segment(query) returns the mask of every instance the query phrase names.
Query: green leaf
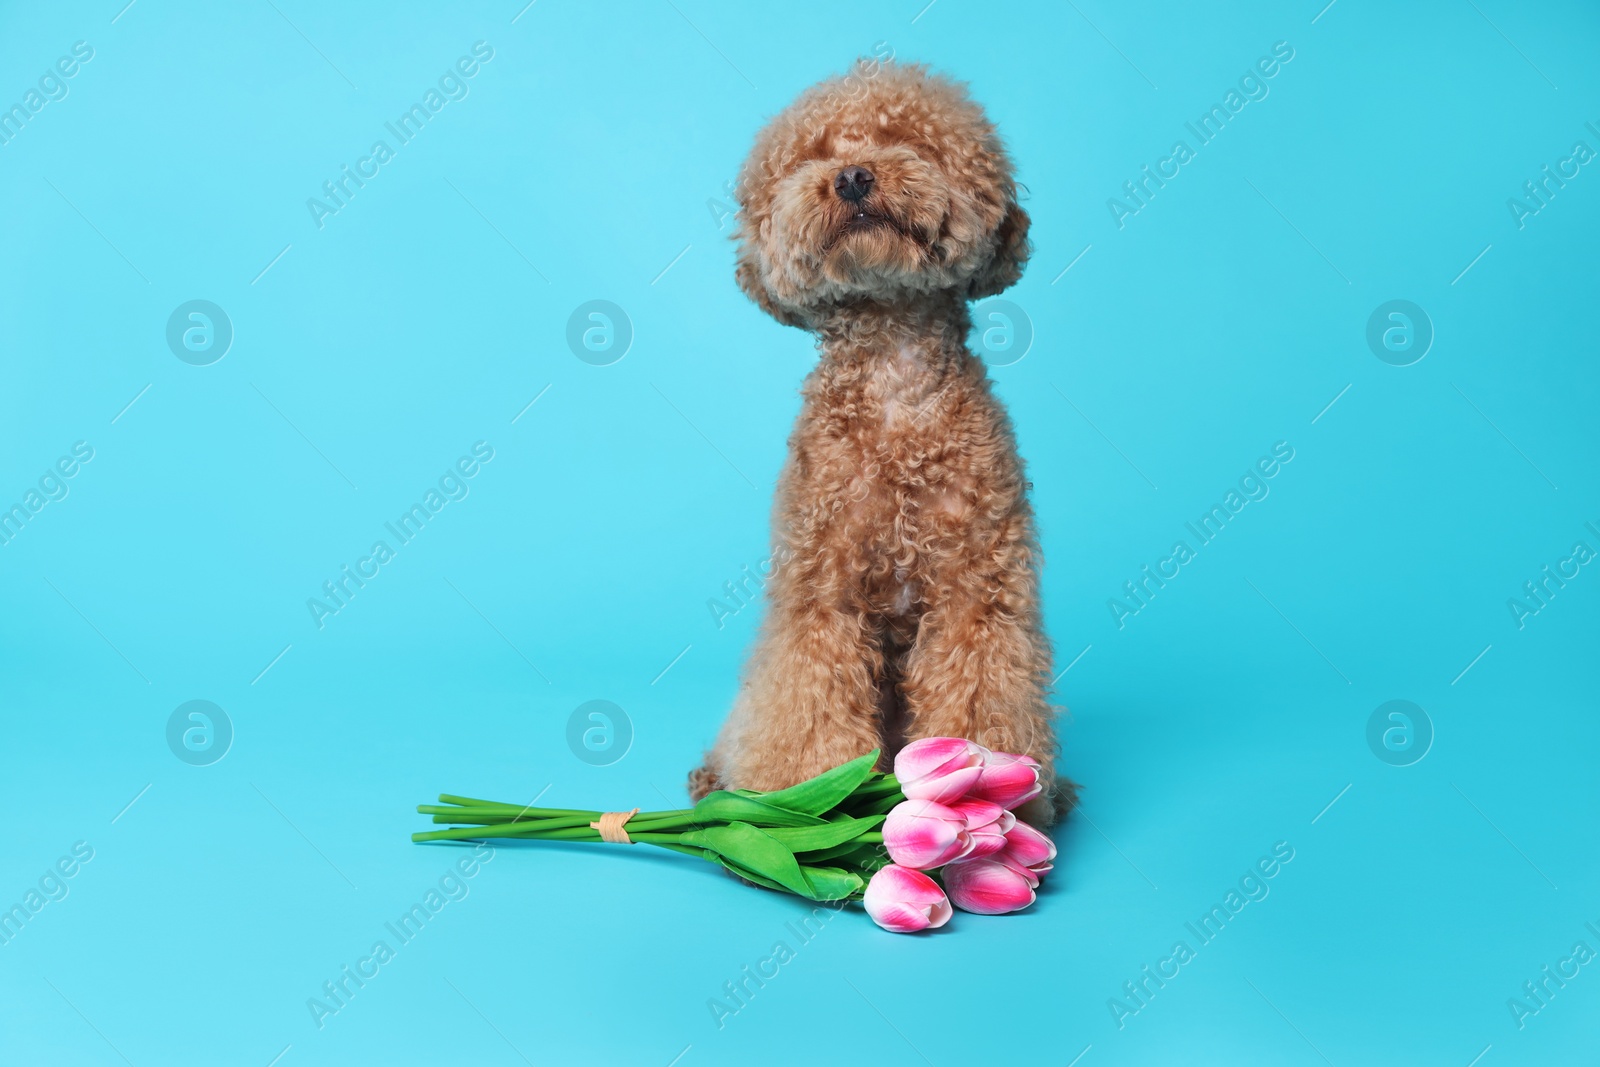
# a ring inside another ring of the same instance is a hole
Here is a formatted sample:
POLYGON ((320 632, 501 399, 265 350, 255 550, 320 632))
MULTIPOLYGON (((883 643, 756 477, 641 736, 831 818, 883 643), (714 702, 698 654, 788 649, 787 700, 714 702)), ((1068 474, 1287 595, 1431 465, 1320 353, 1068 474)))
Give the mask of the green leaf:
POLYGON ((703 848, 705 857, 750 882, 774 890, 787 892, 816 901, 830 901, 848 899, 860 893, 866 883, 858 872, 837 867, 799 864, 791 851, 767 832, 747 824, 735 823, 686 833, 679 839, 682 845, 703 848))
POLYGON ((790 827, 820 825, 825 821, 816 816, 773 805, 764 800, 719 790, 706 795, 693 809, 693 820, 702 824, 743 822, 755 826, 776 827, 790 827))
POLYGON ((795 786, 762 795, 761 800, 768 805, 810 815, 819 815, 835 807, 853 792, 874 773, 873 769, 881 750, 875 749, 869 753, 795 786))
POLYGON ((865 883, 858 873, 835 867, 802 866, 801 870, 811 890, 808 898, 818 901, 829 901, 847 899, 862 891, 865 883))
POLYGON ((747 823, 736 822, 723 826, 712 826, 682 834, 679 842, 711 849, 731 863, 773 882, 790 892, 810 898, 812 891, 790 849, 760 829, 747 823))
POLYGON ((797 861, 803 865, 823 863, 827 861, 845 860, 850 866, 863 866, 866 860, 883 853, 883 846, 879 844, 861 844, 853 839, 829 848, 796 852, 797 861))
POLYGON ((840 845, 836 848, 796 854, 797 860, 803 864, 829 863, 863 871, 869 875, 891 862, 882 843, 864 843, 854 842, 840 845))
POLYGON ((720 856, 708 849, 705 856, 740 878, 759 886, 772 890, 785 893, 791 892, 786 887, 761 876, 724 857, 720 856))
POLYGON ((905 800, 903 794, 896 792, 873 798, 849 798, 841 807, 841 811, 846 811, 857 817, 865 817, 877 814, 886 814, 905 800))
POLYGON ((861 834, 872 830, 882 823, 884 816, 879 815, 861 819, 842 817, 818 826, 767 829, 767 833, 796 853, 825 849, 855 841, 861 834))

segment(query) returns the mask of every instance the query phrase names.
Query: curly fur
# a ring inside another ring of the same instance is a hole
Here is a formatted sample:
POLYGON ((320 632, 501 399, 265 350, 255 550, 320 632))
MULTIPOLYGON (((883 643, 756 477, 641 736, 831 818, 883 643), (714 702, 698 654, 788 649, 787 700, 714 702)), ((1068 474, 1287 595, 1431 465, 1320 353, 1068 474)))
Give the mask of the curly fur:
MULTIPOLYGON (((805 93, 762 131, 738 181, 737 281, 748 296, 778 321, 815 332, 821 359, 807 380, 774 505, 773 534, 779 567, 767 587, 768 610, 733 710, 706 762, 689 778, 692 797, 718 788, 783 788, 882 745, 887 759, 907 741, 926 736, 958 736, 1041 760, 1058 803, 1071 804, 1071 783, 1055 780, 1050 646, 1043 632, 1038 597, 1039 553, 1023 470, 1007 414, 992 393, 983 363, 967 349, 968 301, 1000 292, 1019 278, 1029 252, 1027 213, 1018 205, 1010 161, 993 127, 961 86, 914 66, 863 64, 850 77, 824 82, 805 93), (866 167, 874 179, 864 200, 849 202, 834 191, 835 176, 848 166, 866 167)), ((1049 790, 1027 815, 1046 824, 1054 813, 1049 790)))

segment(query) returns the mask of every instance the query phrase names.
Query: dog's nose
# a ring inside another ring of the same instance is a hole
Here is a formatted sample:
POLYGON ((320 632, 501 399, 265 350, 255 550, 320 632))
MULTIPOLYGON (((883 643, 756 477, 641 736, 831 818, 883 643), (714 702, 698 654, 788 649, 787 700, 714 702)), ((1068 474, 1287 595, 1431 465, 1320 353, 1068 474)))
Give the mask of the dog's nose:
POLYGON ((874 181, 873 173, 860 166, 849 166, 840 171, 834 179, 834 188, 837 195, 842 199, 849 202, 858 202, 867 196, 874 181))

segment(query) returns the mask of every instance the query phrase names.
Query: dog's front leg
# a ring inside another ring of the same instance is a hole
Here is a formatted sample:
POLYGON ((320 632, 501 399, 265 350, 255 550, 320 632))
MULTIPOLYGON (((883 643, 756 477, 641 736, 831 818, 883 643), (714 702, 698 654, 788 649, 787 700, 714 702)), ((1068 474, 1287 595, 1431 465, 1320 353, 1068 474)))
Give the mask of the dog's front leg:
POLYGON ((1050 650, 1040 625, 1030 550, 1024 542, 1013 542, 996 552, 939 561, 916 643, 907 658, 903 690, 911 716, 909 739, 945 735, 968 738, 997 751, 1030 755, 1041 763, 1045 793, 1022 812, 1024 818, 1038 825, 1049 825, 1057 807, 1070 808, 1074 786, 1064 780, 1057 784, 1053 763, 1056 752, 1053 710, 1048 701, 1050 650))
MULTIPOLYGON (((882 673, 881 652, 865 611, 823 599, 798 576, 777 586, 736 704, 709 761, 723 787, 770 790, 788 787, 879 747, 877 680, 882 673)), ((800 560, 793 570, 806 571, 800 560)))

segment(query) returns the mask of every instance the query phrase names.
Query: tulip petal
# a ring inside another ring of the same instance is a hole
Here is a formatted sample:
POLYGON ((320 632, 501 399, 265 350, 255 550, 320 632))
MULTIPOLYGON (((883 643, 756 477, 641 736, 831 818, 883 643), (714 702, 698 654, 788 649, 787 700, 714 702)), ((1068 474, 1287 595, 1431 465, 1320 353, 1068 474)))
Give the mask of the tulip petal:
POLYGON ((1040 779, 1040 765, 1034 758, 1008 753, 991 753, 984 763, 977 781, 968 791, 971 797, 996 803, 1007 809, 1013 809, 1039 795, 1043 789, 1040 779))
POLYGON ((988 832, 984 830, 971 832, 973 846, 963 859, 974 859, 988 857, 1000 852, 1005 848, 1005 837, 1001 834, 988 832))
POLYGON ((1035 884, 1028 881, 1026 869, 1018 870, 992 859, 970 859, 948 865, 942 872, 945 887, 950 899, 956 906, 972 913, 994 915, 1011 913, 1030 906, 1036 899, 1035 884))
POLYGON ((936 882, 921 872, 891 864, 875 873, 866 888, 863 903, 868 913, 878 925, 893 932, 912 932, 941 926, 948 922, 953 913, 948 899, 936 882))
POLYGON ((991 802, 968 797, 947 806, 965 816, 968 830, 974 842, 972 849, 963 858, 979 858, 992 855, 1006 847, 1005 835, 1015 826, 1016 820, 1012 813, 991 802))
POLYGON ((1036 889, 1041 882, 1043 875, 1054 869, 1052 865, 1046 864, 1039 868, 1028 867, 1020 864, 1011 859, 1006 853, 1002 851, 991 858, 995 861, 1004 865, 1020 878, 1036 889))
POLYGON ((890 811, 883 825, 883 842, 891 859, 900 866, 922 870, 935 868, 964 857, 971 852, 974 844, 973 836, 966 830, 966 820, 960 812, 932 801, 916 799, 903 802, 890 811))
POLYGON ((945 737, 930 737, 913 741, 900 750, 894 761, 896 777, 917 777, 937 770, 951 763, 964 765, 974 757, 981 759, 989 754, 987 750, 966 739, 945 737))
POLYGON ((1050 837, 1027 823, 1019 821, 1006 834, 1006 853, 1008 857, 1023 866, 1036 869, 1041 866, 1047 868, 1057 855, 1056 847, 1050 837))
POLYGON ((902 791, 910 799, 926 799, 942 803, 958 799, 967 793, 981 776, 985 760, 990 754, 987 749, 965 739, 936 737, 920 739, 906 746, 895 758, 894 770, 902 791))
POLYGON ((946 806, 962 814, 966 821, 966 825, 969 830, 974 830, 999 821, 1010 813, 1003 807, 990 801, 968 796, 955 801, 947 802, 946 806))

